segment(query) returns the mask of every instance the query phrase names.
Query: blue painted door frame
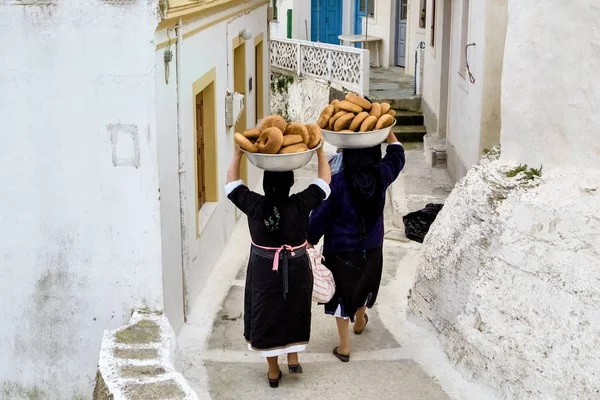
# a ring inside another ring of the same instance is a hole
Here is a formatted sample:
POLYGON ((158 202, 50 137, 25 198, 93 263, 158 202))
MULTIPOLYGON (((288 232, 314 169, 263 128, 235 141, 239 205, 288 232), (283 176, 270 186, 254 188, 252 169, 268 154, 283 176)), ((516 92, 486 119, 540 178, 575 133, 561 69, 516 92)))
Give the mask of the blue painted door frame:
MULTIPOLYGON (((355 10, 354 32, 356 34, 362 34, 362 17, 366 17, 366 10, 364 6, 363 5, 363 10, 361 10, 361 0, 355 0, 354 10, 355 10)), ((366 3, 366 0, 363 0, 363 4, 366 3)))
POLYGON ((339 40, 338 36, 342 34, 342 0, 311 0, 311 40, 313 41, 334 44, 339 44, 339 40))

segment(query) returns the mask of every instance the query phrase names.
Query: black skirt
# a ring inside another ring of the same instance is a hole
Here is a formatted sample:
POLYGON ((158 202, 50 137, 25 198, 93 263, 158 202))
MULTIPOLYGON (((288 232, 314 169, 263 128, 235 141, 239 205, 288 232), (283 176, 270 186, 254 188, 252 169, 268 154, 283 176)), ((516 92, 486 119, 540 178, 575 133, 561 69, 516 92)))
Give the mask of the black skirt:
POLYGON ((330 302, 325 305, 325 313, 336 316, 336 311, 340 308, 337 316, 348 317, 354 323, 355 312, 366 305, 369 309, 375 304, 380 286, 383 267, 383 246, 364 251, 344 252, 335 252, 325 253, 323 264, 332 272, 336 285, 336 292, 330 302))
POLYGON ((310 338, 311 322, 311 312, 313 277, 308 256, 305 249, 296 252, 295 257, 285 251, 281 254, 278 271, 273 271, 273 253, 269 254, 252 246, 247 272, 244 305, 244 337, 253 350, 266 351, 277 350, 296 345, 307 344, 310 338), (287 277, 287 289, 285 282, 287 277))

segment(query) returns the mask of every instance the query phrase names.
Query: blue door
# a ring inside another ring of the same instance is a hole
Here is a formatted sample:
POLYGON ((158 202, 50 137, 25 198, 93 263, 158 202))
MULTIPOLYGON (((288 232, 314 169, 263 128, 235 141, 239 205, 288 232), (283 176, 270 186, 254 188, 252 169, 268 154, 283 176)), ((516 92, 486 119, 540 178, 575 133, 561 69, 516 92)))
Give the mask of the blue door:
POLYGON ((357 34, 362 34, 362 17, 366 17, 366 0, 355 0, 355 12, 354 33, 357 34))
POLYGON ((338 36, 341 34, 342 20, 342 0, 311 0, 311 40, 313 41, 334 44, 339 44, 339 40, 338 36))

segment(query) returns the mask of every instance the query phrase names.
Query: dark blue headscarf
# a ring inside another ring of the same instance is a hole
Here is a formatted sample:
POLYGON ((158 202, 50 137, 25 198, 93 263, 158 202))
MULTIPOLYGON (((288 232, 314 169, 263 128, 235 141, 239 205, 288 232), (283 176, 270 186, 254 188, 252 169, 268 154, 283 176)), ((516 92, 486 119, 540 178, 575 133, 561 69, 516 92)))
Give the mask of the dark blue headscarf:
POLYGON ((359 214, 370 220, 378 218, 382 215, 385 203, 385 195, 382 185, 382 175, 377 165, 381 160, 382 154, 380 145, 364 149, 344 149, 343 154, 343 171, 345 180, 350 192, 351 198, 359 214))

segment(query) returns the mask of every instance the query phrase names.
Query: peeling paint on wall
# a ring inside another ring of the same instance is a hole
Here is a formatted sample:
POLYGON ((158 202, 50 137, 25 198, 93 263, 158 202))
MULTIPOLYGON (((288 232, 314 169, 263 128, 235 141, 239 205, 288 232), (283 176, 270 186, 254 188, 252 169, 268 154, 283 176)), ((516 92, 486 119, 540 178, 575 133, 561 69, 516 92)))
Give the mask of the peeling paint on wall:
POLYGON ((103 331, 124 324, 145 298, 148 308, 159 309, 163 306, 158 187, 156 124, 154 36, 158 22, 156 11, 157 0, 139 0, 126 7, 114 7, 99 0, 23 2, 0 0, 0 35, 4 40, 2 66, 0 86, 6 95, 0 97, 4 131, 12 135, 0 135, 0 181, 3 191, 0 201, 0 209, 9 211, 1 216, 0 238, 0 399, 78 399, 91 397, 103 331), (147 142, 147 126, 152 134, 147 142), (144 162, 144 170, 137 169, 144 162))

